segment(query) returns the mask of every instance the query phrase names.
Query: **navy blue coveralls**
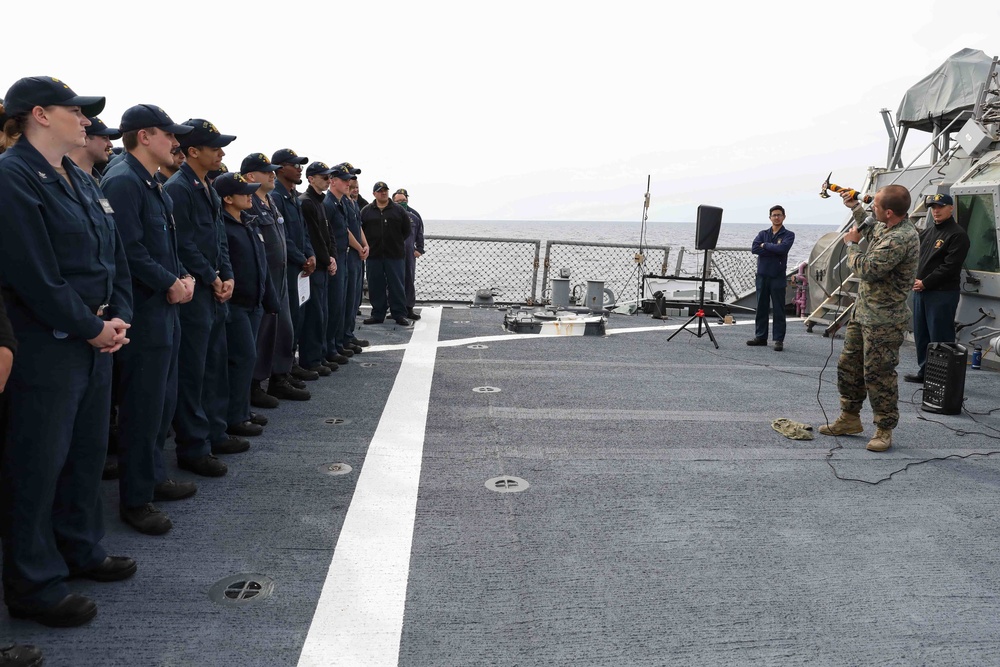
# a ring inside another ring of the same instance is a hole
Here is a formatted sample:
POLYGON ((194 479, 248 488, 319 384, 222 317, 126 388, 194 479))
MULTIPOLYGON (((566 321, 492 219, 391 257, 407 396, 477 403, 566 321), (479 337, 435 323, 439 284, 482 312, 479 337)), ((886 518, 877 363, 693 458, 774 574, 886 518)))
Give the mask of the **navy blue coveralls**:
POLYGON ((406 307, 408 311, 412 311, 416 303, 415 294, 415 277, 416 259, 414 251, 419 251, 423 256, 424 250, 424 226, 421 215, 407 204, 403 207, 409 215, 411 220, 411 232, 406 238, 404 243, 405 261, 404 282, 406 307))
POLYGON ((97 566, 108 556, 100 543, 104 533, 100 488, 108 437, 112 356, 87 343, 102 332, 105 320, 117 316, 128 323, 132 318, 130 280, 126 257, 107 201, 91 177, 64 157, 61 164, 73 186, 23 137, 0 157, 0 286, 19 349, 8 385, 10 414, 7 443, 0 475, 0 502, 2 506, 3 579, 6 604, 21 609, 39 611, 53 607, 70 592, 64 580, 72 573, 97 566))
POLYGON ((273 197, 285 227, 285 236, 287 251, 287 282, 289 310, 293 328, 293 351, 298 347, 301 335, 303 311, 299 304, 298 277, 308 258, 315 255, 307 230, 298 193, 294 190, 290 192, 280 181, 276 181, 273 197))
POLYGON ((336 249, 337 273, 329 277, 328 294, 329 312, 327 330, 327 349, 330 356, 343 351, 345 343, 345 320, 346 294, 348 278, 348 219, 347 202, 349 198, 345 195, 338 200, 329 190, 324 197, 324 206, 329 224, 331 236, 336 249))
POLYGON ((372 307, 371 318, 377 320, 384 320, 388 309, 394 319, 403 319, 407 314, 404 289, 404 242, 410 231, 410 218, 402 207, 390 201, 384 209, 379 209, 377 203, 372 203, 362 209, 361 216, 364 231, 370 247, 370 255, 367 261, 369 296, 372 307))
POLYGON ((226 325, 229 385, 228 404, 228 424, 234 426, 250 419, 250 389, 257 352, 256 339, 263 313, 276 314, 279 309, 277 296, 268 274, 267 260, 263 234, 259 231, 252 217, 243 213, 240 220, 235 219, 229 212, 224 210, 223 215, 230 256, 235 282, 234 292, 229 302, 229 313, 226 325))
POLYGON ((759 257, 756 276, 757 304, 755 322, 755 338, 767 341, 769 306, 773 311, 773 341, 782 343, 786 332, 786 321, 784 308, 787 279, 787 256, 795 237, 794 233, 782 226, 776 234, 771 227, 760 231, 752 243, 751 252, 759 257))
POLYGON ((273 375, 282 376, 289 374, 293 364, 293 330, 288 297, 286 226, 271 195, 265 195, 267 204, 254 193, 250 214, 256 216, 256 225, 264 239, 268 268, 268 275, 278 297, 280 309, 276 315, 264 314, 257 336, 257 359, 252 379, 259 382, 266 380, 273 375))
POLYGON ((233 279, 222 215, 221 199, 210 185, 200 179, 185 162, 164 186, 173 201, 179 254, 183 265, 197 279, 193 299, 179 308, 182 332, 178 380, 178 397, 174 423, 178 459, 194 460, 210 455, 212 444, 226 440, 228 398, 227 349, 225 330, 228 307, 215 299, 211 285, 217 277, 224 281, 233 279))
POLYGON ((163 450, 177 402, 177 374, 181 335, 179 305, 167 302, 167 292, 186 271, 179 260, 172 202, 159 183, 132 154, 126 153, 104 176, 102 187, 115 212, 115 219, 128 261, 132 282, 134 317, 129 334, 131 342, 116 353, 116 365, 119 376, 119 489, 121 506, 133 508, 152 502, 155 485, 166 480, 163 450))
MULTIPOLYGON (((5 347, 9 349, 16 355, 17 342, 13 334, 13 330, 8 319, 2 297, 0 295, 0 347, 5 347)), ((3 391, 0 395, 0 463, 2 463, 6 441, 7 421, 8 410, 7 409, 7 393, 3 391)))
MULTIPOLYGON (((362 301, 363 292, 364 264, 359 252, 353 248, 349 248, 347 257, 346 296, 345 300, 344 321, 345 341, 350 342, 357 340, 355 329, 357 313, 362 301)), ((360 245, 362 241, 360 210, 356 202, 348 197, 345 203, 349 231, 360 245)))
POLYGON ((322 363, 328 354, 332 355, 336 350, 328 351, 326 347, 327 320, 329 315, 328 291, 329 268, 331 257, 336 258, 336 249, 333 245, 323 203, 323 195, 319 194, 310 186, 300 198, 302 209, 313 248, 316 254, 316 269, 310 276, 310 298, 304 305, 304 312, 299 345, 299 355, 300 365, 307 369, 311 369, 322 363))

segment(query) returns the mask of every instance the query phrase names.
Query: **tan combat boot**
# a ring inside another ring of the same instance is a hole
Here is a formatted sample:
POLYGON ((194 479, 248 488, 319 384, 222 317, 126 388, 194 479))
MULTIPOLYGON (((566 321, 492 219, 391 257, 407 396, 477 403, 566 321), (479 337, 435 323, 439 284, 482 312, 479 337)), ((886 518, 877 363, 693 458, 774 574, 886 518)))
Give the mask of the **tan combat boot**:
POLYGON ((878 427, 875 435, 868 443, 866 449, 875 452, 883 452, 889 450, 892 444, 892 429, 887 429, 878 427))
POLYGON ((850 413, 842 412, 835 422, 829 425, 825 424, 819 427, 819 433, 826 435, 850 435, 862 433, 864 429, 861 423, 859 415, 850 413))

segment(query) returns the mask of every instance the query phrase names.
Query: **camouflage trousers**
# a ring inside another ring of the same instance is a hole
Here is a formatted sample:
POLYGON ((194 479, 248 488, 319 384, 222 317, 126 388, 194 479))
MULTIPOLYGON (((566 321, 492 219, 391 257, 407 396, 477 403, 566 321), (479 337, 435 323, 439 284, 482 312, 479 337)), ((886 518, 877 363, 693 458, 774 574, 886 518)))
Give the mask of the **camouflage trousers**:
POLYGON ((840 396, 840 405, 843 412, 859 415, 866 396, 870 401, 874 414, 874 424, 879 428, 894 429, 899 421, 898 403, 898 389, 896 367, 899 361, 899 350, 903 341, 906 325, 866 326, 852 320, 846 327, 844 346, 838 362, 838 388, 840 396))

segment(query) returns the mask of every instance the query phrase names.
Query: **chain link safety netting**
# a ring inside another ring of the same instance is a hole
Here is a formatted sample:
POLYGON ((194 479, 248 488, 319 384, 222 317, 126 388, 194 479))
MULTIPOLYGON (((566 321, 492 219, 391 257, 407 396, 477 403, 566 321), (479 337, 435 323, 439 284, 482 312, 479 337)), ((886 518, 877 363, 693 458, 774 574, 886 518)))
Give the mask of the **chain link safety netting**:
POLYGON ((636 246, 565 241, 549 241, 546 245, 545 259, 542 283, 542 299, 548 301, 550 297, 550 277, 560 277, 561 270, 569 269, 571 301, 575 298, 582 300, 586 292, 586 281, 591 280, 603 280, 605 289, 611 289, 617 301, 635 301, 639 290, 639 276, 651 273, 656 274, 665 273, 669 250, 668 246, 647 246, 644 253, 644 267, 637 268, 636 256, 638 251, 636 246))
POLYGON ((733 301, 756 290, 756 280, 757 258, 748 250, 744 248, 718 248, 711 253, 709 277, 720 278, 724 281, 726 296, 726 301, 733 301))
POLYGON ((417 260, 415 280, 416 300, 421 301, 463 302, 472 303, 477 290, 492 289, 496 303, 534 303, 537 298, 536 286, 541 241, 517 239, 425 236, 425 254, 417 260))
MULTIPOLYGON (((564 241, 547 241, 544 259, 540 260, 541 241, 524 239, 427 236, 425 242, 426 254, 416 261, 416 299, 422 302, 449 302, 472 303, 478 290, 491 289, 496 303, 544 303, 550 298, 551 278, 560 276, 560 270, 568 269, 572 295, 583 298, 587 280, 603 280, 619 302, 634 301, 639 293, 639 274, 670 275, 675 274, 700 276, 703 253, 667 246, 648 246, 645 250, 643 267, 637 267, 635 246, 564 241)), ((719 248, 712 252, 708 276, 724 280, 726 301, 732 301, 755 290, 756 259, 746 248, 719 248)))

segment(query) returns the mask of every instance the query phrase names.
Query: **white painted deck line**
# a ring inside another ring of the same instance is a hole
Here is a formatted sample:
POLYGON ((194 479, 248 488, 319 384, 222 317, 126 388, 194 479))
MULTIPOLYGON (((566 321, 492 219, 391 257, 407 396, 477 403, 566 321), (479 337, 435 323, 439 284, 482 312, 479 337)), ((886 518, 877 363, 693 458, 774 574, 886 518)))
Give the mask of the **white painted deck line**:
MULTIPOLYGON (((543 339, 548 340, 560 338, 572 339, 576 337, 533 334, 507 334, 474 337, 462 339, 437 341, 436 346, 440 348, 456 347, 480 343, 543 339)), ((611 329, 607 331, 607 335, 613 335, 633 333, 642 333, 656 331, 672 332, 682 327, 685 322, 680 322, 676 324, 668 324, 640 327, 611 329)), ((397 345, 381 345, 368 347, 365 352, 373 352, 405 350, 409 344, 399 344, 397 345)), ((713 328, 739 326, 754 325, 753 320, 747 320, 728 325, 722 325, 712 324, 713 328)), ((697 328, 697 323, 692 323, 691 327, 697 328)), ((796 318, 789 318, 790 322, 796 318)))
POLYGON ((403 357, 402 363, 369 448, 298 663, 299 667, 374 666, 395 667, 398 663, 427 415, 441 319, 441 308, 423 308, 403 357))

